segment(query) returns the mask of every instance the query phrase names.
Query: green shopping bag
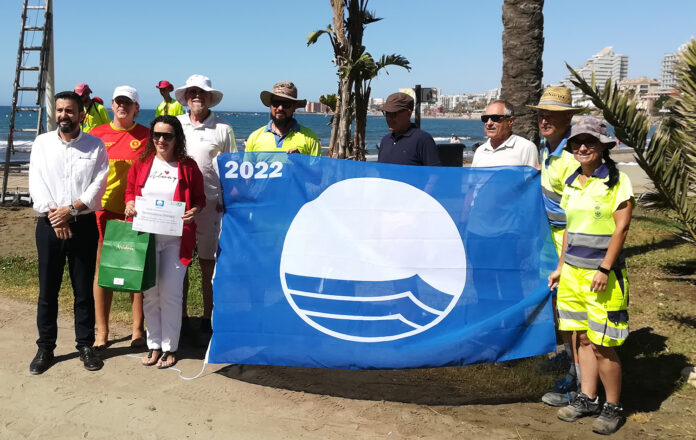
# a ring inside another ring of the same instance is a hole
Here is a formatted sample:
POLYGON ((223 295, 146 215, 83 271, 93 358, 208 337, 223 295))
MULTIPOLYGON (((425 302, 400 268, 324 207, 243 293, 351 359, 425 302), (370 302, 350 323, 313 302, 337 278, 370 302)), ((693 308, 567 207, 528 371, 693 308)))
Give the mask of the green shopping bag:
POLYGON ((156 260, 155 237, 151 234, 132 230, 132 223, 118 220, 108 220, 106 227, 99 267, 98 286, 113 290, 135 292, 142 292, 156 285, 156 260))

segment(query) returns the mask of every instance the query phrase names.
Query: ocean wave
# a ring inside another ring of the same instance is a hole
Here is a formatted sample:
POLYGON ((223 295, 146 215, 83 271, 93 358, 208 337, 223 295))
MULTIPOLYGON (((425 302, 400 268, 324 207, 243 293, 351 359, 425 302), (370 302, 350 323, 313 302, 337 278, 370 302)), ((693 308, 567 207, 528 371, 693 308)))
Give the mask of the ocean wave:
POLYGON ((339 327, 346 326, 345 322, 363 322, 358 325, 366 331, 376 325, 383 331, 385 326, 394 325, 394 333, 405 325, 413 329, 419 329, 429 324, 442 315, 452 301, 453 297, 434 288, 417 275, 404 279, 384 281, 361 281, 326 279, 286 274, 287 287, 294 303, 303 314, 312 320, 320 319, 327 328, 337 329, 333 323, 342 322, 339 327))

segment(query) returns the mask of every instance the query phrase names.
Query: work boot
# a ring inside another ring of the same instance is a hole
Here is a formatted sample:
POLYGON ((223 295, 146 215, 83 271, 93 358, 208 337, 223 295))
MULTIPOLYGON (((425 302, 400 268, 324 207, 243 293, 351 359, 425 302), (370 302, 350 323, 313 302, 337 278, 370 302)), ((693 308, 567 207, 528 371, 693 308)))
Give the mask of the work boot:
POLYGON ((606 435, 612 434, 617 431, 623 420, 622 414, 622 406, 606 402, 603 406, 600 416, 593 422, 592 428, 595 433, 606 435))
POLYGON ((571 402, 568 406, 559 409, 557 415, 560 420, 571 422, 575 421, 583 417, 592 416, 597 416, 600 411, 600 406, 598 397, 592 400, 582 392, 580 392, 571 402))

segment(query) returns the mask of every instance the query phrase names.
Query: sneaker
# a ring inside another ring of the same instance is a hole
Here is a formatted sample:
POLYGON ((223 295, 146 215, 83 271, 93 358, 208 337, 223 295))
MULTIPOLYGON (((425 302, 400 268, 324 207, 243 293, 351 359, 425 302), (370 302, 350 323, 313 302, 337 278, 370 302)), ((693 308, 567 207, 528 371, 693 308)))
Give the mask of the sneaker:
POLYGON ((623 420, 622 411, 622 406, 607 402, 603 405, 600 416, 593 422, 592 430, 596 433, 606 435, 616 432, 623 420))
POLYGON ((573 376, 568 375, 556 381, 553 388, 542 397, 542 402, 554 407, 560 407, 567 406, 577 395, 577 384, 576 380, 573 376))
POLYGON ((595 398, 594 402, 586 395, 584 393, 580 392, 570 403, 569 405, 558 410, 557 416, 561 420, 569 422, 575 421, 583 417, 592 416, 597 416, 600 411, 599 399, 595 398))

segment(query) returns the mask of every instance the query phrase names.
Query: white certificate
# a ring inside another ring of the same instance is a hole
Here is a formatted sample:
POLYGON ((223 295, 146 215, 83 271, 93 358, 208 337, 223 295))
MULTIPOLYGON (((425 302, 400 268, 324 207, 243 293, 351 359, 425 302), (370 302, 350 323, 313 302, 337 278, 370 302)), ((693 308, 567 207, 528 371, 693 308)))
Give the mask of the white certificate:
POLYGON ((181 236, 183 229, 183 222, 182 217, 185 212, 185 202, 168 201, 157 199, 137 196, 135 202, 135 209, 137 214, 133 219, 132 229, 137 231, 174 236, 181 236))

